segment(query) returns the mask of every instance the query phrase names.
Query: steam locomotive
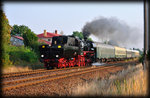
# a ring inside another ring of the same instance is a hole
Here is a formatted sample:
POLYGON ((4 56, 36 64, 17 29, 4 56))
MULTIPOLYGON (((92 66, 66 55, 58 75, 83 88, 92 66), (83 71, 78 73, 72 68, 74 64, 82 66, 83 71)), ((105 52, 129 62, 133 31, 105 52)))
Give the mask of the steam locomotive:
POLYGON ((50 45, 41 45, 39 48, 41 56, 41 62, 44 62, 45 67, 48 69, 56 67, 59 68, 71 67, 78 66, 84 66, 91 63, 95 60, 95 50, 93 46, 91 41, 83 41, 78 38, 77 38, 73 36, 56 36, 52 38, 52 44, 50 45))
POLYGON ((56 36, 52 38, 52 43, 53 44, 49 45, 44 44, 39 47, 40 53, 41 56, 40 61, 44 63, 44 66, 48 69, 54 68, 54 67, 58 68, 62 68, 78 66, 85 66, 97 61, 98 60, 102 62, 110 60, 118 60, 123 59, 134 58, 139 56, 139 52, 134 50, 135 51, 124 49, 126 48, 117 47, 109 45, 98 43, 93 42, 91 41, 87 41, 87 39, 81 40, 79 38, 72 36, 56 36))

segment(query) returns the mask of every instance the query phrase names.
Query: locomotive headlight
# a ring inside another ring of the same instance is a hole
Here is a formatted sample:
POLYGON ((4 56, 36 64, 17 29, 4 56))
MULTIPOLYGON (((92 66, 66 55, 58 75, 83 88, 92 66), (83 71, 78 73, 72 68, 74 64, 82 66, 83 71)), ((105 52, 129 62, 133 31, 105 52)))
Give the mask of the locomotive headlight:
POLYGON ((43 48, 45 48, 44 44, 42 47, 43 48))
POLYGON ((61 45, 58 45, 58 48, 61 48, 61 45))
POLYGON ((59 55, 56 55, 56 57, 59 57, 59 55))
POLYGON ((44 57, 44 55, 41 55, 41 57, 44 57))

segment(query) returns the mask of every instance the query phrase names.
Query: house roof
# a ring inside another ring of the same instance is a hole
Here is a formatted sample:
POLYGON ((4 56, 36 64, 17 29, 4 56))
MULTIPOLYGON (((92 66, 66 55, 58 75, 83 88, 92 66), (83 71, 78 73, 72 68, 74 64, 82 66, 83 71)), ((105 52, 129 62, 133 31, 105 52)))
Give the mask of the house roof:
MULTIPOLYGON (((38 39, 38 43, 39 42, 47 44, 52 44, 48 41, 42 40, 43 39, 38 39)), ((21 40, 24 40, 23 37, 17 36, 12 36, 14 37, 21 40)))
POLYGON ((38 42, 49 44, 52 44, 48 41, 42 40, 43 39, 38 39, 38 42))
POLYGON ((12 36, 14 37, 21 40, 25 40, 21 37, 19 36, 12 36))
POLYGON ((50 38, 56 36, 60 36, 60 34, 58 34, 47 32, 47 36, 44 36, 44 33, 38 34, 37 37, 42 38, 50 38))

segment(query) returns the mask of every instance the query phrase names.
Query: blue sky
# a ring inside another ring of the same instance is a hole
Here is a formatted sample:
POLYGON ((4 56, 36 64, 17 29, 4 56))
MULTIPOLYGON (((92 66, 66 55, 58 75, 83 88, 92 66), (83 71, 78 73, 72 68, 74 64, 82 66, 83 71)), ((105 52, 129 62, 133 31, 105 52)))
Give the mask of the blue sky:
MULTIPOLYGON (((38 34, 43 33, 44 29, 45 29, 49 32, 54 32, 57 28, 58 32, 62 31, 67 35, 72 34, 73 31, 82 31, 83 26, 88 22, 92 21, 92 20, 101 16, 109 18, 111 17, 115 17, 121 21, 125 22, 127 24, 132 27, 138 27, 142 34, 143 32, 144 15, 143 4, 142 2, 119 2, 121 3, 113 2, 105 2, 107 3, 101 2, 93 2, 88 3, 88 2, 83 3, 81 2, 77 3, 73 2, 67 3, 69 2, 59 3, 48 2, 38 3, 19 3, 13 2, 15 3, 9 2, 4 2, 3 5, 3 9, 9 21, 10 25, 15 25, 13 24, 21 25, 25 25, 29 27, 34 33, 38 34)), ((143 47, 142 41, 139 46, 143 47)))

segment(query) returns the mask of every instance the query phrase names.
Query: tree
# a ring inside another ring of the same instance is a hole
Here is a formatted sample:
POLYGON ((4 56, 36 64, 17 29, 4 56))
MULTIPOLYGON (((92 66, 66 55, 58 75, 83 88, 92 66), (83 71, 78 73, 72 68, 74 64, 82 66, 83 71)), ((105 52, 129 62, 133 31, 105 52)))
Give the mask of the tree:
POLYGON ((38 39, 37 35, 32 32, 31 29, 28 29, 24 34, 23 32, 24 43, 25 47, 29 47, 30 48, 39 56, 39 45, 41 45, 38 41, 38 39))
MULTIPOLYGON (((82 32, 74 31, 72 35, 75 36, 79 37, 80 39, 84 39, 83 33, 82 32)), ((92 41, 93 41, 92 38, 88 37, 87 40, 92 41)))
POLYGON ((74 31, 72 35, 75 36, 79 37, 81 39, 85 38, 84 37, 82 32, 74 31))
POLYGON ((11 25, 10 27, 9 22, 6 16, 5 17, 5 13, 1 10, 0 11, 0 16, 1 14, 0 20, 1 22, 0 33, 1 31, 0 35, 1 39, 0 37, 1 42, 0 40, 1 46, 0 50, 1 49, 0 51, 1 53, 0 52, 1 56, 0 55, 1 59, 0 63, 2 63, 2 65, 8 65, 9 63, 9 56, 6 50, 8 45, 10 44, 10 35, 11 25))
POLYGON ((2 37, 1 35, 2 39, 2 43, 5 44, 9 44, 10 42, 10 37, 11 25, 10 27, 9 22, 6 16, 5 17, 5 13, 2 12, 1 21, 2 28, 1 29, 1 33, 2 37))
POLYGON ((92 41, 93 41, 92 38, 91 39, 89 36, 87 40, 92 41))
POLYGON ((14 25, 11 31, 11 35, 15 35, 23 37, 24 40, 23 40, 25 47, 28 47, 37 52, 39 50, 37 50, 39 43, 38 42, 38 38, 36 34, 33 33, 35 32, 32 32, 30 28, 27 27, 29 26, 21 25, 17 26, 19 25, 14 25))
POLYGON ((36 43, 38 39, 37 35, 32 32, 31 29, 28 29, 24 34, 23 32, 24 44, 26 47, 31 47, 32 49, 32 45, 36 43))
POLYGON ((27 32, 27 31, 29 28, 27 26, 23 25, 17 26, 19 25, 13 25, 11 32, 11 35, 23 36, 23 33, 27 32))

